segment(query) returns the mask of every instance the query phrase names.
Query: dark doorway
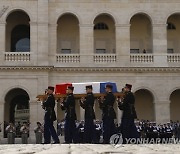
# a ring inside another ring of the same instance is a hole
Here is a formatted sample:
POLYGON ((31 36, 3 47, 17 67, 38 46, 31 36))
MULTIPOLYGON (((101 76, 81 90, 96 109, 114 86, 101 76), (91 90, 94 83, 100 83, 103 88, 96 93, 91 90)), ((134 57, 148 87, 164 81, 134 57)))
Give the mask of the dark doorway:
MULTIPOLYGON (((20 88, 15 88, 11 90, 7 93, 7 94, 5 98, 5 102, 4 123, 4 129, 6 128, 9 122, 12 122, 15 126, 17 130, 16 135, 16 137, 20 137, 20 132, 18 132, 19 127, 20 127, 23 122, 28 122, 29 124, 29 97, 28 93, 24 90, 20 88), (18 130, 17 128, 18 126, 18 130)), ((4 130, 4 137, 6 137, 6 133, 4 130)))

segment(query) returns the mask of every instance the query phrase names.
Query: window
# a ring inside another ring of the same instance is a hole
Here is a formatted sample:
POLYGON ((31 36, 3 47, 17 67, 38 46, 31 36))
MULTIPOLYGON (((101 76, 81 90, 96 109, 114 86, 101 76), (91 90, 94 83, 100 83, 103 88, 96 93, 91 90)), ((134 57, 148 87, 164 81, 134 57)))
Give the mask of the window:
POLYGON ((68 54, 70 54, 71 53, 71 49, 61 49, 61 53, 68 54))
POLYGON ((167 53, 172 54, 170 53, 174 53, 174 49, 167 49, 167 53))
POLYGON ((139 53, 139 49, 130 49, 130 53, 133 54, 139 53))
POLYGON ((30 50, 30 27, 26 25, 19 25, 15 27, 14 27, 11 33, 11 52, 29 52, 30 50))
POLYGON ((108 30, 109 29, 107 25, 108 24, 102 23, 98 23, 94 26, 94 30, 108 30))
POLYGON ((30 39, 28 38, 22 38, 24 39, 20 39, 16 44, 16 49, 14 49, 18 52, 25 52, 30 51, 30 39))
POLYGON ((106 49, 96 49, 96 53, 99 54, 101 54, 106 53, 106 49))
POLYGON ((168 24, 167 22, 167 29, 170 30, 175 30, 176 28, 174 24, 169 22, 168 24))

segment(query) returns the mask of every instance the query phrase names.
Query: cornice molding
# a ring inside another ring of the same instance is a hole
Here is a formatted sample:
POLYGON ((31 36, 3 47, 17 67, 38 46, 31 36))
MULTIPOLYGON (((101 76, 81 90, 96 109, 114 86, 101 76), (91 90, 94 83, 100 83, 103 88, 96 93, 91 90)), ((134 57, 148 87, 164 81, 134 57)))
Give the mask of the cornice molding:
POLYGON ((2 66, 1 65, 0 70, 4 70, 4 71, 8 70, 17 71, 24 71, 28 70, 37 71, 41 71, 58 72, 72 72, 70 73, 76 72, 74 73, 81 72, 86 72, 84 73, 93 72, 103 72, 126 73, 180 73, 180 67, 63 67, 45 66, 9 66, 2 66))

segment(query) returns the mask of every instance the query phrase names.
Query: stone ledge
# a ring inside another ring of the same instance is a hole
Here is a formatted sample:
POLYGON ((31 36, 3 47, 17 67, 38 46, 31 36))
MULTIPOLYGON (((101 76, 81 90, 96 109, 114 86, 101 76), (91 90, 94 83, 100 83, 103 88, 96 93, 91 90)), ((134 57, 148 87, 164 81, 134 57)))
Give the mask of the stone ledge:
POLYGON ((114 72, 131 73, 180 73, 180 67, 63 67, 45 66, 10 66, 2 66, 1 65, 0 70, 16 70, 14 71, 21 70, 37 70, 58 72, 60 71, 61 72, 114 72))

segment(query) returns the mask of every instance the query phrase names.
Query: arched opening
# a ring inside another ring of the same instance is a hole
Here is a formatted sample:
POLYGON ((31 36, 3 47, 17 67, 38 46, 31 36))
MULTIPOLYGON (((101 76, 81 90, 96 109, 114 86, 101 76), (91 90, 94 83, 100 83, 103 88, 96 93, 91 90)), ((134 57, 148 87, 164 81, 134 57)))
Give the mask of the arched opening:
POLYGON ((94 49, 95 53, 116 53, 115 44, 115 23, 113 18, 109 15, 105 14, 101 14, 96 17, 94 21, 94 49))
POLYGON ((180 37, 179 35, 180 31, 180 14, 174 14, 170 16, 167 20, 167 52, 170 53, 180 53, 180 43, 179 45, 180 37))
MULTIPOLYGON (((5 102, 4 117, 4 121, 6 126, 9 122, 13 122, 16 126, 18 123, 22 124, 24 122, 29 122, 29 97, 28 93, 24 90, 20 88, 14 88, 7 93, 5 97, 5 102)), ((19 132, 17 132, 16 135, 18 137, 20 136, 19 132)), ((3 127, 6 128, 6 127, 7 126, 3 127)), ((5 136, 6 138, 6 133, 5 136)))
POLYGON ((176 120, 180 121, 180 116, 179 112, 180 106, 180 89, 176 89, 178 90, 173 91, 170 96, 170 119, 174 121, 178 121, 176 120))
POLYGON ((137 113, 138 119, 143 120, 141 119, 153 121, 155 120, 154 103, 154 97, 153 95, 149 90, 145 89, 139 89, 141 90, 137 90, 134 94, 135 94, 135 106, 137 113))
POLYGON ((24 12, 19 10, 13 12, 7 17, 6 22, 7 22, 6 27, 6 51, 15 52, 29 52, 30 50, 30 23, 29 25, 30 20, 29 16, 24 12))
POLYGON ((152 50, 153 46, 152 39, 152 24, 150 18, 145 14, 137 14, 133 16, 130 21, 130 53, 134 54, 135 53, 142 53, 142 54, 146 53, 150 53, 154 52, 152 50))
POLYGON ((57 22, 58 26, 57 27, 57 53, 62 53, 66 54, 75 53, 79 53, 79 21, 75 15, 68 13, 69 14, 65 14, 60 17, 57 22))

